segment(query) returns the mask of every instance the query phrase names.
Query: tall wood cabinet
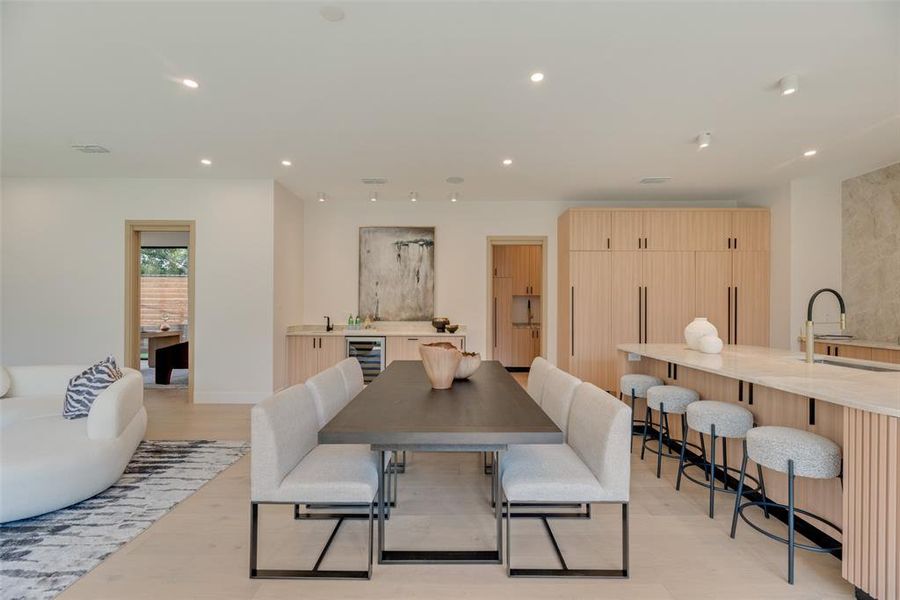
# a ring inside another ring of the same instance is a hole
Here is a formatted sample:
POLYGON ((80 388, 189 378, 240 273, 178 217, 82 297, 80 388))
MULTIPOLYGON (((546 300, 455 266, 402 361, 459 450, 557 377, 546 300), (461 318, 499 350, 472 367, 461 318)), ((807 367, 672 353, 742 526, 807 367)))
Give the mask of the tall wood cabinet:
POLYGON ((725 343, 768 346, 769 314, 769 212, 765 209, 610 209, 576 208, 561 214, 558 224, 559 243, 558 362, 562 368, 609 391, 617 392, 620 367, 616 346, 622 342, 675 343, 683 341, 683 328, 696 316, 706 316, 717 328, 725 343))

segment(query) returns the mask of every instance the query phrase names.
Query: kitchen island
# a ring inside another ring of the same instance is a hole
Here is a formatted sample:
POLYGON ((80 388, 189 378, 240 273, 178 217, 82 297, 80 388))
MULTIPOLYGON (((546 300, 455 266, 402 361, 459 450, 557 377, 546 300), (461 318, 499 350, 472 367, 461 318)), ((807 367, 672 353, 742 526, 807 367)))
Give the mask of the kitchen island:
MULTIPOLYGON (((703 399, 740 403, 753 413, 757 425, 778 425, 811 431, 835 441, 843 448, 843 486, 840 480, 797 479, 796 505, 841 526, 843 533, 819 524, 821 533, 843 542, 842 576, 868 595, 881 600, 900 596, 900 445, 900 368, 882 363, 817 356, 833 364, 806 363, 802 353, 754 346, 727 346, 720 355, 709 355, 688 349, 682 344, 622 344, 618 346, 625 372, 652 374, 668 383, 696 390, 703 399)), ((766 469, 766 492, 773 501, 786 503, 786 476, 766 469)), ((739 468, 742 454, 740 440, 729 440, 729 466, 739 468)), ((672 435, 681 438, 680 423, 672 421, 672 435)), ((643 416, 644 407, 636 405, 637 416, 643 416)))

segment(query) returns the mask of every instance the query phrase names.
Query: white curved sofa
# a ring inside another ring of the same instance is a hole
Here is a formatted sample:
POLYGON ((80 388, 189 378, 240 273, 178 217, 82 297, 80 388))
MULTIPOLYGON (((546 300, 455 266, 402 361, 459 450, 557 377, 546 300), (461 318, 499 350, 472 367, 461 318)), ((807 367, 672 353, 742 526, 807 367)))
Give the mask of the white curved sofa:
POLYGON ((62 415, 65 393, 69 379, 87 368, 82 366, 24 366, 6 368, 10 381, 9 391, 0 400, 0 523, 26 518, 66 507, 98 494, 118 480, 146 431, 147 415, 143 403, 143 382, 140 372, 123 368, 124 377, 111 385, 96 398, 87 417, 68 421, 62 415))

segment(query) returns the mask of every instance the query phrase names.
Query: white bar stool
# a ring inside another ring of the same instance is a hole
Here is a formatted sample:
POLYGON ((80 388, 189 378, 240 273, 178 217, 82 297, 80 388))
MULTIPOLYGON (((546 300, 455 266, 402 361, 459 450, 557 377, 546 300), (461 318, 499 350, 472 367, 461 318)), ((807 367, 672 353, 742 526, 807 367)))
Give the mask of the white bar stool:
MULTIPOLYGON (((649 441, 649 426, 652 421, 652 410, 659 412, 657 444, 656 450, 657 458, 656 478, 660 478, 664 439, 666 440, 667 458, 677 458, 681 453, 673 455, 670 444, 671 441, 668 414, 681 415, 683 433, 687 428, 686 415, 687 407, 700 399, 699 395, 696 391, 683 387, 671 385, 660 385, 649 388, 646 395, 647 403, 641 452, 642 461, 649 441)), ((687 444, 686 437, 684 435, 681 444, 687 444)), ((654 448, 648 448, 653 452, 654 448)), ((695 447, 700 449, 692 444, 688 444, 695 447)))
POLYGON ((734 511, 732 519, 731 538, 735 537, 738 515, 751 527, 767 536, 788 546, 788 583, 794 584, 794 552, 796 548, 823 553, 830 553, 841 549, 841 544, 829 547, 811 546, 795 542, 795 515, 800 514, 826 524, 836 530, 842 531, 837 525, 807 511, 794 507, 794 480, 796 476, 820 479, 829 479, 841 476, 841 447, 828 438, 803 430, 785 427, 765 426, 749 430, 743 444, 744 450, 734 511), (763 496, 763 501, 752 501, 740 503, 748 458, 764 467, 787 474, 788 490, 788 505, 771 502, 763 496), (788 539, 782 538, 766 531, 748 520, 742 511, 751 506, 761 506, 765 511, 774 508, 786 509, 788 517, 788 539))
POLYGON ((633 452, 633 435, 640 435, 640 429, 635 429, 635 425, 642 426, 642 421, 634 419, 635 411, 635 402, 636 398, 642 398, 646 399, 648 390, 652 387, 664 385, 663 380, 657 377, 643 374, 625 374, 620 379, 620 390, 619 399, 622 400, 625 394, 630 394, 632 413, 632 432, 631 449, 633 452))

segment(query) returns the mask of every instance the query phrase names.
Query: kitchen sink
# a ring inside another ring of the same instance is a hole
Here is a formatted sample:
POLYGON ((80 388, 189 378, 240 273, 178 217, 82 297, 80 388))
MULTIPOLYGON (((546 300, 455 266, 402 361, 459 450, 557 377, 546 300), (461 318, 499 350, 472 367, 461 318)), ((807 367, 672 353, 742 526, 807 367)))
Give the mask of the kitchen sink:
MULTIPOLYGON (((873 365, 852 363, 837 360, 827 359, 815 359, 813 363, 820 364, 824 364, 861 370, 876 372, 900 372, 900 368, 896 367, 882 367, 873 365)), ((805 362, 805 359, 797 359, 805 362)))

